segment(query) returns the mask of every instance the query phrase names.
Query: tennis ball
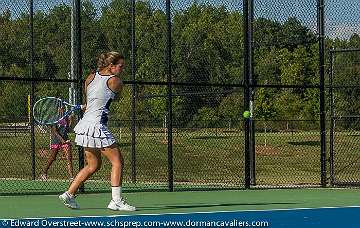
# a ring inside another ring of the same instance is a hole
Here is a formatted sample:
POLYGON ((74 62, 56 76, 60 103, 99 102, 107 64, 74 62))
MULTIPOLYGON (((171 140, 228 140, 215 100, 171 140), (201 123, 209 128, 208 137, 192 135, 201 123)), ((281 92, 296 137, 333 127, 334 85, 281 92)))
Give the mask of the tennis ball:
POLYGON ((251 114, 250 111, 244 111, 243 113, 243 117, 247 119, 248 118, 249 118, 251 114))

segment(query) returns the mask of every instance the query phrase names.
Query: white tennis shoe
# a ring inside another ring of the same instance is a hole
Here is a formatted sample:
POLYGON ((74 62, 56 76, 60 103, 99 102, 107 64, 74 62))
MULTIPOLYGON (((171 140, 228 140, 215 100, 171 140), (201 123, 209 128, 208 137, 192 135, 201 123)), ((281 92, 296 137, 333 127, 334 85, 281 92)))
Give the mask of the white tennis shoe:
POLYGON ((111 200, 107 208, 111 210, 118 211, 135 211, 136 209, 135 207, 130 205, 123 199, 119 200, 121 201, 116 202, 113 200, 111 200))
POLYGON ((40 174, 39 179, 45 181, 48 179, 47 174, 43 173, 44 174, 40 174))
POLYGON ((59 196, 59 198, 64 204, 66 206, 72 209, 79 209, 80 207, 75 200, 75 197, 72 197, 66 192, 64 193, 63 194, 59 196))

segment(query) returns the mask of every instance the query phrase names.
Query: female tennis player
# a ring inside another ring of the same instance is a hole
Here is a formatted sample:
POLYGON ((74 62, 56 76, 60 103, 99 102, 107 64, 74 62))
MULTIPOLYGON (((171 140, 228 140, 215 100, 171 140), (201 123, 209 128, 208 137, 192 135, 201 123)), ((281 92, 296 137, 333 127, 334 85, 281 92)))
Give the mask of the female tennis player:
MULTIPOLYGON (((73 178, 73 174, 72 155, 71 144, 68 135, 72 121, 72 116, 63 119, 59 121, 55 124, 51 126, 51 142, 50 146, 51 154, 45 167, 41 175, 40 174, 40 179, 45 180, 47 180, 47 173, 49 169, 53 163, 56 159, 57 155, 60 150, 63 150, 64 153, 67 161, 67 169, 69 177, 72 182, 73 178)), ((60 112, 64 112, 64 108, 61 108, 60 112)))
POLYGON ((111 174, 112 194, 112 199, 107 207, 112 210, 130 211, 134 211, 135 207, 128 204, 124 199, 121 194, 123 164, 124 164, 123 158, 114 138, 107 126, 110 105, 117 93, 121 92, 122 86, 122 82, 120 78, 115 76, 123 71, 124 65, 124 57, 120 54, 116 52, 109 52, 100 55, 97 63, 98 71, 89 75, 85 82, 86 106, 83 117, 74 128, 76 135, 75 141, 77 145, 84 147, 87 164, 77 175, 67 191, 58 197, 68 207, 74 209, 80 208, 76 202, 74 197, 80 185, 101 167, 101 154, 105 156, 112 164, 111 174))

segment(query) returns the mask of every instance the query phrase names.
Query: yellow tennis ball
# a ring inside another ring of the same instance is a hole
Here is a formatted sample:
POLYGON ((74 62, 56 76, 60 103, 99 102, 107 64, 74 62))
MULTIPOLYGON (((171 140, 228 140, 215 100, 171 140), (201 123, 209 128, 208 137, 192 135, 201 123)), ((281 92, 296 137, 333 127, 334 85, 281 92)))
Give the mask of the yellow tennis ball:
POLYGON ((243 113, 243 117, 247 119, 248 118, 249 118, 251 114, 250 111, 244 111, 243 113))

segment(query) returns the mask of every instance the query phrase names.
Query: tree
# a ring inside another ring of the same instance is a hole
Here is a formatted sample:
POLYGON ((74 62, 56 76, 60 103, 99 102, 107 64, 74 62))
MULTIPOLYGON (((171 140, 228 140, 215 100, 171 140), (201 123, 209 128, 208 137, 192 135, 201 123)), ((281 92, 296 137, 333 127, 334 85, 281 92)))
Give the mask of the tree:
POLYGON ((225 121, 229 122, 229 127, 231 127, 232 123, 238 122, 241 118, 241 114, 243 109, 244 111, 243 104, 243 97, 242 93, 232 93, 222 98, 219 107, 219 112, 220 118, 225 120, 225 121))
POLYGON ((99 21, 101 30, 108 43, 108 48, 111 50, 116 50, 119 52, 124 54, 127 59, 130 55, 131 45, 131 16, 130 11, 131 5, 131 1, 127 0, 113 0, 109 5, 103 8, 101 17, 99 21))
POLYGON ((296 18, 295 17, 291 17, 281 26, 281 30, 279 32, 279 36, 280 48, 286 48, 290 50, 290 51, 296 48, 300 45, 305 47, 309 47, 311 44, 316 42, 317 38, 315 34, 307 27, 302 25, 300 21, 296 18))
POLYGON ((258 88, 256 92, 255 114, 254 117, 263 120, 268 120, 272 119, 277 116, 277 111, 275 107, 275 105, 273 101, 274 97, 273 94, 270 94, 270 91, 265 89, 266 88, 258 88))
MULTIPOLYGON (((6 117, 5 119, 7 119, 12 122, 22 120, 28 116, 28 97, 30 90, 30 86, 26 84, 17 82, 8 81, 0 84, 0 95, 2 98, 0 104, 0 110, 1 116, 6 117)), ((14 65, 12 65, 9 70, 9 75, 19 75, 24 74, 23 69, 14 65)))
POLYGON ((199 109, 197 114, 193 117, 193 119, 191 123, 191 126, 201 127, 205 128, 214 127, 218 124, 219 118, 217 111, 215 109, 207 107, 202 107, 204 108, 199 109))

